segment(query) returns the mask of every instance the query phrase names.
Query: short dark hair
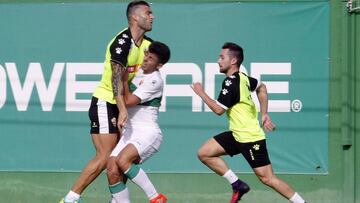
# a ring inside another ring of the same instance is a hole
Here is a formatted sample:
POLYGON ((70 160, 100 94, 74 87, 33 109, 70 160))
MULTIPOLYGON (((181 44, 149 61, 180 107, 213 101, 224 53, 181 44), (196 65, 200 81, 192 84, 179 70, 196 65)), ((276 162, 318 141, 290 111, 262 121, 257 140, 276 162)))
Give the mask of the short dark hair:
POLYGON ((244 59, 243 51, 242 47, 241 47, 238 45, 234 43, 230 42, 226 42, 222 47, 222 49, 229 49, 231 55, 237 59, 237 65, 239 68, 242 63, 244 59))
POLYGON ((171 53, 169 47, 165 44, 161 42, 157 41, 153 41, 150 45, 148 50, 149 52, 154 54, 157 55, 158 58, 160 63, 163 64, 167 63, 169 61, 171 53))
POLYGON ((134 11, 136 7, 140 5, 144 5, 150 7, 150 5, 145 1, 141 1, 135 0, 131 2, 130 2, 127 7, 126 13, 128 21, 130 18, 130 14, 134 11))

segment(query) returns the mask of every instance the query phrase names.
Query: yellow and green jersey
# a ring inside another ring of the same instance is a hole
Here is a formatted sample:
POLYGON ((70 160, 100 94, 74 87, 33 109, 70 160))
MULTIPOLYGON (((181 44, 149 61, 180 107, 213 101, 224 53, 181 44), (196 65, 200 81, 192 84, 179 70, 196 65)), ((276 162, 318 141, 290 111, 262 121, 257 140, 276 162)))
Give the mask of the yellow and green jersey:
POLYGON ((129 28, 126 28, 114 37, 109 43, 106 50, 104 65, 105 66, 103 74, 100 83, 96 89, 93 95, 99 99, 106 101, 113 104, 117 104, 116 103, 113 93, 112 82, 112 74, 111 61, 122 65, 126 67, 129 74, 129 81, 132 79, 142 64, 144 57, 144 52, 149 46, 152 41, 151 39, 145 36, 142 41, 140 46, 137 46, 134 42, 129 28))
POLYGON ((243 143, 252 142, 260 140, 265 139, 265 134, 260 125, 258 119, 258 112, 254 103, 251 96, 251 92, 255 90, 259 82, 254 78, 249 77, 243 73, 237 72, 223 80, 222 89, 216 102, 225 109, 229 120, 229 128, 233 133, 234 138, 239 142, 243 143))

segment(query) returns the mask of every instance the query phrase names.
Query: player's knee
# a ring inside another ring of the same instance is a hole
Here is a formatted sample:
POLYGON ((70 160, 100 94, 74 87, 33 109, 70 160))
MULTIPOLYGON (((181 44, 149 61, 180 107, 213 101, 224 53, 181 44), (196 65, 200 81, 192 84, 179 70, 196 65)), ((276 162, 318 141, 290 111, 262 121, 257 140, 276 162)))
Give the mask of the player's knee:
POLYGON ((120 170, 124 172, 130 167, 131 163, 126 156, 120 156, 116 157, 116 162, 117 166, 121 169, 120 170))
POLYGON ((263 184, 268 185, 269 185, 269 178, 265 177, 259 177, 259 179, 263 184))
POLYGON ((104 157, 100 156, 98 154, 90 161, 89 165, 90 164, 92 169, 91 170, 95 173, 96 173, 105 169, 106 168, 106 164, 107 164, 108 157, 104 157))
POLYGON ((100 155, 96 157, 97 159, 97 163, 98 161, 99 168, 104 169, 106 168, 107 162, 109 158, 109 156, 104 156, 100 155))
POLYGON ((202 162, 205 162, 208 157, 207 154, 206 150, 205 150, 202 148, 201 147, 198 151, 197 155, 199 160, 202 162))
POLYGON ((107 165, 106 170, 107 168, 107 175, 109 180, 115 179, 113 178, 116 177, 117 177, 119 173, 118 168, 116 165, 116 163, 114 162, 110 163, 110 161, 107 165))
POLYGON ((261 180, 260 181, 264 184, 268 186, 272 186, 273 185, 273 181, 275 177, 276 176, 262 176, 258 178, 261 180))
POLYGON ((99 149, 97 149, 96 153, 96 157, 99 159, 108 159, 110 157, 111 151, 107 150, 99 149))

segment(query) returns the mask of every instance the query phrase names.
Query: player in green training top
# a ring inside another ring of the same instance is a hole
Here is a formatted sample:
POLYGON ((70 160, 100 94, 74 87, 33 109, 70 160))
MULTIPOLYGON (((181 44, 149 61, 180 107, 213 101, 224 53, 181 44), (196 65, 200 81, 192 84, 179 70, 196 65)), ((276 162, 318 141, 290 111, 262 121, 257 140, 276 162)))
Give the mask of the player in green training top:
POLYGON ((95 157, 88 162, 70 191, 59 203, 64 203, 79 202, 81 194, 85 189, 105 168, 111 152, 116 145, 119 139, 120 133, 127 120, 128 115, 123 96, 124 92, 123 87, 123 75, 127 70, 129 73, 129 79, 131 79, 143 62, 144 56, 144 52, 148 47, 152 40, 145 36, 145 33, 152 30, 152 25, 154 18, 150 5, 144 1, 133 1, 128 4, 126 13, 128 21, 128 28, 124 29, 113 38, 107 46, 104 64, 105 68, 99 85, 94 92, 89 110, 90 125, 92 138, 96 151, 95 157))
POLYGON ((272 188, 292 202, 297 203, 304 203, 304 200, 286 183, 275 176, 269 158, 266 146, 265 135, 259 123, 257 116, 257 110, 251 96, 251 92, 256 90, 260 105, 262 127, 269 132, 275 128, 267 112, 267 106, 268 100, 266 86, 255 79, 250 77, 239 71, 240 66, 243 60, 243 49, 238 45, 234 43, 225 43, 222 48, 218 61, 220 72, 227 76, 223 82, 221 91, 216 101, 210 98, 205 92, 200 83, 194 83, 192 88, 197 95, 199 95, 214 113, 221 115, 226 111, 229 121, 229 127, 230 131, 224 132, 217 135, 205 142, 198 152, 198 156, 201 161, 212 170, 229 181, 232 186, 233 194, 230 203, 235 203, 239 201, 243 195, 250 190, 248 185, 240 180, 228 166, 221 156, 226 155, 234 156, 241 153, 250 165, 257 176, 263 183, 272 188))

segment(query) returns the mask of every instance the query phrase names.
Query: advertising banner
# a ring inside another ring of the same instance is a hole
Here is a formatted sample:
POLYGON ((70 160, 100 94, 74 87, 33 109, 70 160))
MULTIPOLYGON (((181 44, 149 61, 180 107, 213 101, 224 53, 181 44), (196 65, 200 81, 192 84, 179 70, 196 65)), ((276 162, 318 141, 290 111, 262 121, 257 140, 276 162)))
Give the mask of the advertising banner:
MULTIPOLYGON (((147 172, 167 172, 171 173, 210 172, 197 158, 197 151, 204 141, 219 133, 229 130, 226 114, 220 117, 213 113, 189 87, 193 82, 202 81, 208 94, 216 100, 224 75, 220 73, 217 61, 222 45, 226 42, 234 42, 243 47, 245 58, 241 68, 250 75, 261 80, 267 87, 269 95, 269 114, 277 127, 275 131, 267 134, 267 143, 271 161, 276 173, 328 174, 328 147, 329 19, 329 2, 230 2, 224 3, 151 3, 155 18, 152 31, 146 34, 151 38, 168 44, 172 52, 171 61, 160 70, 166 82, 159 119, 164 138, 160 151, 145 163, 143 167, 147 172)), ((0 4, 0 170, 11 171, 79 171, 95 153, 91 140, 88 110, 92 93, 101 77, 106 46, 115 35, 127 26, 126 3, 36 3, 0 4)), ((246 173, 252 170, 240 155, 225 158, 234 171, 246 173)))

